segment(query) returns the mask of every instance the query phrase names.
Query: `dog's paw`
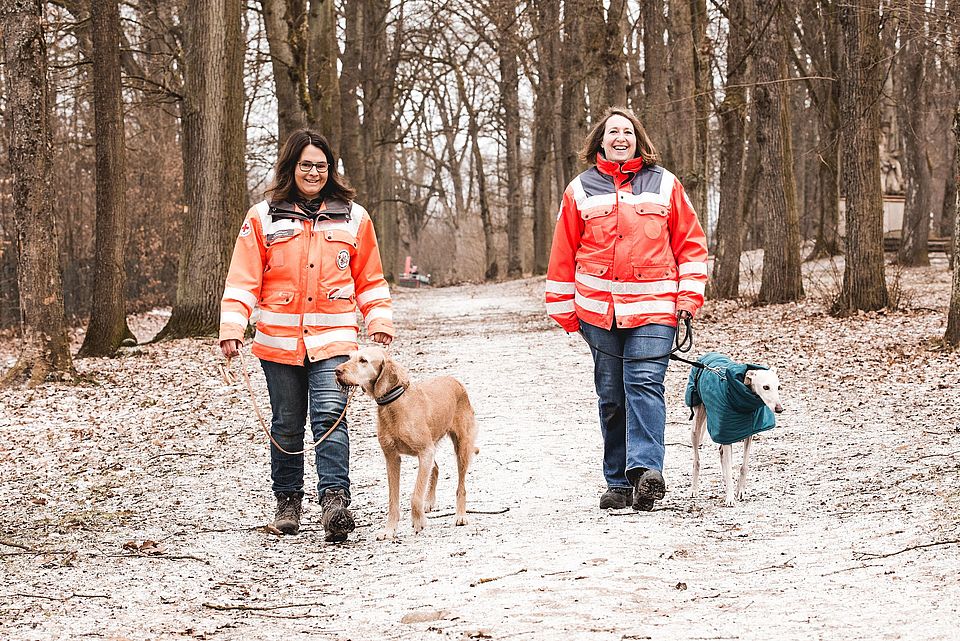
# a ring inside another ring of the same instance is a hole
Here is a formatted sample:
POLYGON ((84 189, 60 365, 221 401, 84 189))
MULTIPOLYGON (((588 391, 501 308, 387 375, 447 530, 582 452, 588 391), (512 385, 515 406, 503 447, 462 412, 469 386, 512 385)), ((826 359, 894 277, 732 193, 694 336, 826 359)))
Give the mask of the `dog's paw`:
POLYGON ((724 505, 727 507, 731 507, 735 506, 737 502, 735 498, 732 496, 727 496, 724 501, 724 505))
POLYGON ((392 540, 396 538, 396 530, 387 528, 383 530, 376 536, 377 540, 392 540))
POLYGON ((435 508, 435 503, 428 500, 424 502, 423 510, 426 513, 432 512, 435 508))
POLYGON ((462 515, 457 515, 455 519, 455 526, 463 526, 468 524, 468 520, 466 514, 462 515))

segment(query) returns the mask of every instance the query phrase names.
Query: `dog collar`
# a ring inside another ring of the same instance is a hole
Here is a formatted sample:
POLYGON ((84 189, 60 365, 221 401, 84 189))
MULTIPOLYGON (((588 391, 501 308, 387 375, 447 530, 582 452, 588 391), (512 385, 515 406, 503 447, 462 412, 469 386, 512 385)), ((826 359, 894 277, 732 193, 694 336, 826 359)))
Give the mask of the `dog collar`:
POLYGON ((383 396, 375 399, 376 403, 381 406, 386 405, 398 399, 405 391, 405 387, 401 385, 398 385, 383 396))

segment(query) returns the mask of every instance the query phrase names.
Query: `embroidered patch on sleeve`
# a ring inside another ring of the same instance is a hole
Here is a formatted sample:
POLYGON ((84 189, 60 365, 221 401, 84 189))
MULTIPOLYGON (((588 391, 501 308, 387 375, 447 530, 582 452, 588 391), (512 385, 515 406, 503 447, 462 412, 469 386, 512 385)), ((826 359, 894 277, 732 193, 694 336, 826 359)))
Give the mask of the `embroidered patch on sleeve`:
POLYGON ((248 219, 243 224, 239 233, 239 237, 245 237, 249 235, 252 231, 252 227, 248 219))
POLYGON ((338 254, 337 259, 337 265, 341 270, 345 270, 349 264, 350 259, 349 252, 345 250, 341 250, 338 254))

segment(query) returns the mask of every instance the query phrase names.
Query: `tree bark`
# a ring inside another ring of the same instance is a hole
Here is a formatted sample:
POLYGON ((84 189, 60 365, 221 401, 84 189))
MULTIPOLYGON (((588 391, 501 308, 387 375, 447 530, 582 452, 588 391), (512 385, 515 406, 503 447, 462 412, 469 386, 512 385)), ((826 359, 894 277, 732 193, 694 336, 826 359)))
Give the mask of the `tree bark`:
POLYGON ((312 116, 310 126, 320 130, 326 136, 333 149, 338 155, 341 147, 341 112, 339 82, 337 69, 339 52, 337 41, 337 15, 334 0, 310 0, 308 25, 309 41, 307 67, 309 80, 308 84, 312 116))
POLYGON ((517 52, 516 14, 510 2, 505 2, 497 13, 498 31, 498 48, 502 110, 502 121, 505 140, 506 181, 507 191, 507 277, 516 278, 522 276, 522 253, 521 238, 523 215, 521 196, 520 128, 519 87, 517 52))
POLYGON ((18 248, 18 278, 21 320, 21 350, 17 361, 0 382, 7 385, 26 383, 32 386, 51 378, 71 378, 74 374, 64 316, 62 283, 58 257, 57 226, 50 221, 48 185, 51 177, 51 149, 50 100, 47 84, 47 66, 42 14, 43 6, 40 0, 9 0, 0 6, 0 20, 7 87, 5 116, 8 139, 8 159, 13 172, 13 199, 18 248))
POLYGON ((588 110, 591 124, 595 123, 608 105, 607 94, 606 69, 602 66, 606 39, 606 29, 604 3, 600 0, 567 0, 566 5, 571 8, 575 7, 579 14, 579 37, 582 44, 578 68, 582 75, 586 90, 588 110))
POLYGON ((708 284, 708 296, 718 299, 733 299, 739 297, 740 263, 742 248, 743 198, 745 138, 745 122, 747 111, 747 38, 749 26, 747 9, 745 0, 730 0, 728 4, 729 27, 727 55, 727 84, 724 98, 718 110, 722 141, 722 148, 720 156, 720 198, 718 219, 715 237, 715 258, 712 277, 708 284))
POLYGON ((363 146, 361 132, 358 89, 360 84, 360 56, 363 45, 362 38, 360 0, 348 0, 344 5, 345 35, 341 74, 339 84, 341 98, 340 107, 341 137, 340 156, 342 160, 346 177, 357 190, 359 202, 367 202, 367 184, 362 153, 363 146))
POLYGON ((484 236, 485 260, 484 280, 495 280, 499 274, 499 266, 496 257, 495 239, 491 213, 486 188, 486 178, 483 159, 479 143, 479 127, 472 107, 469 111, 469 120, 468 131, 470 136, 474 167, 477 173, 478 195, 481 222, 484 236))
MULTIPOLYGON (((960 347, 960 258, 960 206, 960 194, 955 189, 952 255, 953 271, 951 295, 947 317, 947 325, 944 336, 945 343, 955 348, 960 347)), ((955 155, 954 180, 960 179, 960 104, 955 111, 953 129, 955 146, 958 150, 955 155)))
POLYGON ((561 80, 561 102, 558 122, 555 126, 561 141, 557 151, 560 159, 558 182, 567 185, 579 172, 579 162, 577 155, 587 128, 587 113, 584 95, 582 36, 580 25, 585 18, 585 11, 582 0, 569 0, 565 3, 563 23, 563 38, 561 46, 562 71, 561 80))
MULTIPOLYGON (((669 102, 665 109, 661 109, 660 117, 650 121, 652 128, 656 130, 664 158, 664 165, 678 177, 695 207, 706 187, 698 158, 698 138, 696 98, 696 73, 694 58, 693 20, 690 1, 669 1, 669 102)), ((699 217, 706 212, 698 212, 699 217)))
POLYGON ((624 51, 627 20, 627 11, 626 0, 610 0, 607 14, 605 32, 605 45, 601 57, 601 68, 605 78, 607 104, 611 106, 628 106, 628 85, 627 62, 624 51))
POLYGON ((307 84, 307 21, 306 0, 260 0, 272 65, 277 103, 277 116, 279 128, 278 147, 282 145, 292 131, 304 127, 313 120, 311 112, 312 107, 307 84))
POLYGON ((668 51, 663 39, 665 28, 663 0, 646 0, 640 4, 644 28, 643 36, 644 54, 644 79, 645 99, 642 117, 643 123, 655 145, 659 148, 661 152, 666 153, 665 141, 669 135, 662 123, 669 106, 669 99, 667 79, 668 51))
POLYGON ((879 100, 883 85, 879 34, 880 18, 878 9, 844 4, 838 8, 844 46, 843 71, 839 102, 841 123, 842 180, 846 201, 846 257, 843 283, 840 295, 832 310, 841 315, 857 312, 881 309, 888 304, 888 294, 885 281, 882 239, 882 206, 879 159, 879 100))
POLYGON ((821 76, 832 80, 808 80, 807 86, 818 121, 819 146, 817 150, 819 194, 814 236, 814 246, 807 260, 830 257, 841 253, 839 230, 839 135, 840 128, 838 100, 841 81, 841 55, 842 43, 837 21, 835 0, 809 0, 800 6, 798 11, 802 27, 799 31, 801 50, 804 56, 794 56, 798 64, 805 58, 811 60, 811 68, 802 65, 797 71, 804 76, 821 76))
POLYGON ((391 40, 386 21, 391 6, 378 0, 361 0, 362 46, 360 50, 360 69, 363 94, 363 120, 361 129, 365 181, 366 204, 375 225, 385 276, 390 282, 396 278, 399 254, 398 204, 395 191, 396 179, 397 121, 395 111, 396 73, 399 62, 399 46, 403 38, 401 21, 395 21, 391 40))
POLYGON ((247 202, 245 179, 242 67, 244 42, 241 35, 241 4, 239 0, 188 0, 184 14, 185 76, 185 93, 182 112, 184 157, 186 216, 178 276, 177 296, 170 318, 155 340, 216 334, 219 326, 219 309, 223 283, 234 238, 245 213, 247 202))
POLYGON ((799 224, 793 161, 790 99, 782 81, 787 75, 785 42, 782 27, 786 21, 780 0, 757 0, 757 16, 774 15, 769 28, 757 48, 756 67, 757 83, 754 90, 758 150, 760 155, 760 200, 765 203, 763 240, 764 254, 761 285, 758 298, 760 303, 780 303, 798 300, 803 296, 801 273, 799 224))
POLYGON ((537 45, 539 74, 534 105, 532 176, 532 187, 534 208, 533 227, 534 254, 533 261, 533 275, 545 274, 548 265, 557 207, 555 190, 549 179, 555 169, 550 161, 551 150, 555 148, 553 121, 555 117, 557 90, 556 79, 559 74, 559 0, 535 0, 535 36, 537 45))
POLYGON ((708 14, 705 0, 690 0, 692 40, 692 58, 694 73, 694 105, 696 117, 694 130, 696 135, 694 156, 692 160, 693 174, 696 178, 692 183, 689 178, 684 183, 703 229, 709 236, 707 191, 709 180, 708 158, 709 154, 709 121, 713 111, 712 98, 714 91, 713 77, 711 63, 713 57, 711 41, 707 34, 708 14))
POLYGON ((120 35, 120 15, 117 0, 94 0, 91 4, 91 20, 93 43, 93 84, 96 156, 96 234, 95 267, 90 321, 78 356, 113 356, 126 338, 136 340, 126 323, 125 286, 125 240, 127 235, 125 185, 125 149, 122 110, 119 39, 120 35))
POLYGON ((903 144, 903 173, 905 181, 904 206, 901 241, 897 258, 899 264, 907 266, 929 266, 928 245, 930 223, 931 177, 926 148, 929 143, 925 124, 929 102, 929 92, 925 59, 929 54, 925 45, 924 19, 924 0, 903 0, 904 4, 899 19, 902 45, 899 57, 896 92, 898 96, 897 115, 899 130, 903 144))

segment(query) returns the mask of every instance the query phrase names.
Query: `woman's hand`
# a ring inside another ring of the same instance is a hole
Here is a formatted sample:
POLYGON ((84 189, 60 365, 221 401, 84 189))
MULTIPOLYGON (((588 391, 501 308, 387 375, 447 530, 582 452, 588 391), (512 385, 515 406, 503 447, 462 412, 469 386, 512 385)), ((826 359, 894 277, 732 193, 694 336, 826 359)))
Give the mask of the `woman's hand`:
POLYGON ((388 334, 381 332, 376 332, 371 335, 371 340, 384 346, 384 347, 388 346, 392 343, 393 337, 388 334))
POLYGON ((228 339, 220 342, 220 347, 224 355, 228 362, 235 356, 237 356, 242 346, 242 341, 235 339, 228 339))

